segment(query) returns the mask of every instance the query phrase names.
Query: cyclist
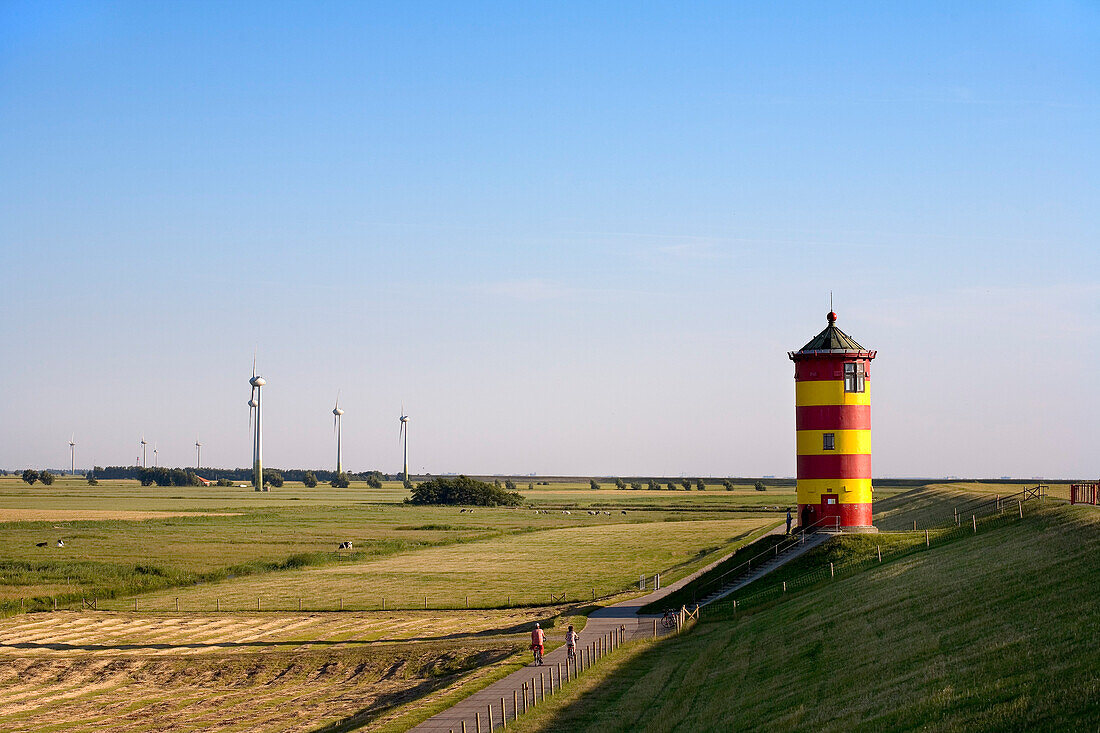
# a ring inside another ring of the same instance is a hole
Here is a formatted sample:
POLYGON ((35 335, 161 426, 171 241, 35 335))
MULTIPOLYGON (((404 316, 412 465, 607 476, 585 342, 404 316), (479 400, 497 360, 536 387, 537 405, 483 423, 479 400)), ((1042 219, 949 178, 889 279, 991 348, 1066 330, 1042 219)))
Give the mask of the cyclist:
POLYGON ((537 666, 544 664, 542 659, 544 650, 545 635, 538 622, 530 635, 532 639, 531 646, 533 651, 535 664, 537 666))
POLYGON ((569 624, 566 636, 567 659, 574 660, 576 656, 576 649, 579 638, 579 634, 576 633, 573 626, 569 624))
POLYGON ((670 610, 666 610, 665 614, 662 620, 662 625, 666 628, 673 628, 676 624, 676 617, 673 610, 669 609, 670 610))

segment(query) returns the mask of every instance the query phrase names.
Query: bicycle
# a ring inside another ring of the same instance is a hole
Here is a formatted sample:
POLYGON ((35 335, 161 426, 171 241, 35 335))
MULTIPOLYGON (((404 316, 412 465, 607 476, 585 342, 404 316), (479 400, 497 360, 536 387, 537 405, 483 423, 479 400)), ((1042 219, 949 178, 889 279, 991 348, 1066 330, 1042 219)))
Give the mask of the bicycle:
POLYGON ((672 610, 667 610, 662 620, 662 626, 667 629, 673 628, 676 624, 676 618, 672 610))
POLYGON ((536 645, 532 645, 535 666, 543 666, 543 647, 536 645))

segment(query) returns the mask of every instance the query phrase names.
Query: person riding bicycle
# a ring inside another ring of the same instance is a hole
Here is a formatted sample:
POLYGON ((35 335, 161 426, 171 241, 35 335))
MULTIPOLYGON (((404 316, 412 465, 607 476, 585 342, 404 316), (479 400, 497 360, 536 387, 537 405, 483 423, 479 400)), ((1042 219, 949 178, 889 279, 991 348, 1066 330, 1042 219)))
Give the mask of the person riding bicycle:
POLYGON ((676 625, 676 615, 672 609, 667 609, 662 620, 662 625, 666 628, 671 628, 676 625))
POLYGON ((536 666, 542 665, 544 660, 542 660, 544 649, 545 635, 538 622, 530 635, 532 639, 531 646, 533 653, 536 666))
POLYGON ((577 645, 579 638, 579 634, 575 632, 573 626, 569 624, 566 636, 567 658, 571 659, 575 658, 577 645))

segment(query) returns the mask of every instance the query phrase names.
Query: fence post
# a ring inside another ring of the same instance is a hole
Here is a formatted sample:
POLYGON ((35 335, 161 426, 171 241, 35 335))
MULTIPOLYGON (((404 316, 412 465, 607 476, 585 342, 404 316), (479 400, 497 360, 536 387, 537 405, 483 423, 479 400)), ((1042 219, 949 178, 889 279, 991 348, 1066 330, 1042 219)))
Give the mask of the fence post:
MULTIPOLYGON (((834 563, 830 562, 829 564, 830 568, 830 577, 835 577, 834 563)), ((784 591, 786 586, 784 582, 784 591)))
POLYGON ((338 597, 338 606, 340 611, 342 611, 342 597, 338 597))
POLYGON ((1018 500, 1019 513, 1019 517, 1023 519, 1022 501, 1018 500))
POLYGON ((917 520, 914 519, 913 526, 913 530, 916 531, 917 529, 917 520))
POLYGON ((881 564, 882 560, 881 545, 876 545, 877 548, 878 560, 881 564))
POLYGON ((926 547, 930 547, 929 530, 927 529, 925 530, 926 542, 926 547))
POLYGON ((545 685, 544 676, 542 671, 540 671, 539 684, 541 699, 545 702, 545 685))
MULTIPOLYGON (((426 594, 423 599, 423 607, 426 611, 427 604, 426 603, 426 594)), ((509 598, 509 606, 510 604, 510 596, 509 598)), ((490 723, 490 728, 491 726, 491 721, 490 723)))
POLYGON ((516 690, 513 690, 513 720, 518 720, 518 711, 519 713, 518 704, 518 694, 516 690))
POLYGON ((469 599, 467 594, 465 597, 465 606, 467 610, 469 607, 469 599))
POLYGON ((384 596, 382 599, 382 610, 385 611, 386 609, 386 600, 384 596))
POLYGON ((490 702, 487 706, 487 720, 490 733, 492 733, 493 729, 492 706, 490 702))
POLYGON ((261 610, 260 609, 260 599, 261 598, 257 597, 257 602, 256 607, 257 605, 257 611, 261 610))
POLYGON ((179 610, 179 600, 177 596, 175 599, 175 611, 178 612, 179 610))
POLYGON ((973 532, 976 533, 976 515, 972 515, 972 518, 973 532))
POLYGON ((653 621, 653 639, 657 639, 657 621, 655 618, 653 621))
POLYGON ((782 589, 784 593, 785 593, 787 589, 786 585, 786 581, 783 581, 782 584, 782 589))
POLYGON ((138 605, 137 598, 135 598, 134 601, 134 611, 136 612, 138 609, 138 605))
POLYGON ((505 702, 505 698, 502 696, 500 699, 502 725, 505 729, 507 725, 507 720, 505 702))
POLYGON ((220 597, 216 599, 216 612, 220 612, 220 597))
POLYGON ((298 599, 298 611, 300 612, 302 609, 302 600, 300 596, 298 599))
MULTIPOLYGON (((561 664, 559 661, 556 665, 557 669, 558 688, 560 691, 561 683, 561 664)), ((551 674, 551 692, 554 692, 553 674, 551 674)))
POLYGON ((956 526, 960 525, 959 524, 959 516, 958 509, 956 506, 954 509, 954 518, 956 526))

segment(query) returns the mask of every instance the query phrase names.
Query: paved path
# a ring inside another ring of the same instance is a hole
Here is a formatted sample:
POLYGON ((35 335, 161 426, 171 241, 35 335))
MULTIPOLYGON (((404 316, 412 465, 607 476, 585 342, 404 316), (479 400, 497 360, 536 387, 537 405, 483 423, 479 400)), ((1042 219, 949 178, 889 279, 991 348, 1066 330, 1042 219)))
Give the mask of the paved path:
MULTIPOLYGON (((539 689, 541 672, 543 685, 549 690, 549 670, 553 669, 556 681, 559 665, 564 665, 566 649, 562 646, 544 656, 544 666, 536 667, 531 664, 486 687, 411 729, 418 733, 460 733, 465 720, 467 733, 476 733, 476 715, 480 715, 481 731, 490 731, 488 706, 492 707, 492 730, 501 727, 501 697, 505 702, 505 709, 509 723, 516 718, 513 700, 518 699, 519 714, 524 712, 522 687, 525 683, 539 689)), ((615 630, 625 627, 624 640, 653 635, 653 620, 660 620, 660 615, 640 616, 637 609, 677 590, 731 556, 731 552, 692 574, 660 590, 601 609, 589 615, 587 623, 580 635, 580 648, 589 648, 598 640, 608 643, 615 630)), ((786 528, 782 523, 765 534, 782 534, 786 528)), ((659 635, 669 632, 658 623, 657 630, 659 635)))

